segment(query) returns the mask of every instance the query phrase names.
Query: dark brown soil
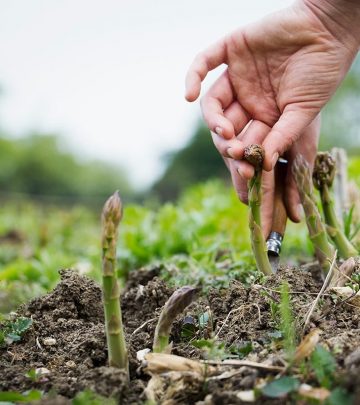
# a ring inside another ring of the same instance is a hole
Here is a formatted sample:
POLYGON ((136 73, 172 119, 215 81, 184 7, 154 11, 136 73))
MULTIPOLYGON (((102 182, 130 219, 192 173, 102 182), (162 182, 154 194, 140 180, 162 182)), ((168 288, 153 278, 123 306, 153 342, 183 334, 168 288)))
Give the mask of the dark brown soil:
MULTIPOLYGON (((157 277, 159 270, 154 268, 132 273, 122 297, 123 318, 130 357, 130 385, 121 370, 107 367, 107 355, 100 287, 93 281, 68 270, 61 270, 61 281, 51 293, 33 300, 19 309, 18 315, 33 318, 33 324, 20 341, 0 350, 0 391, 23 391, 37 389, 51 393, 51 398, 41 400, 41 404, 69 404, 76 393, 85 389, 90 389, 103 396, 116 398, 119 403, 136 404, 144 403, 145 398, 143 391, 150 377, 140 370, 135 352, 152 346, 153 335, 160 310, 174 290, 157 277), (48 369, 49 373, 35 382, 25 376, 27 371, 41 367, 48 369), (50 346, 48 337, 53 339, 50 346)), ((192 345, 193 339, 206 339, 216 336, 219 342, 224 342, 227 348, 240 348, 251 343, 252 349, 245 359, 281 366, 285 355, 281 347, 270 335, 279 328, 271 307, 279 301, 279 288, 284 279, 290 284, 292 309, 296 316, 298 332, 302 330, 304 317, 322 285, 309 271, 282 268, 263 284, 247 288, 234 280, 226 290, 211 289, 206 297, 201 297, 187 309, 182 317, 174 322, 172 331, 173 349, 172 353, 192 358, 204 358, 207 354, 192 345), (193 336, 186 338, 181 333, 185 323, 189 323, 194 327, 193 336), (206 313, 209 319, 205 326, 200 324, 199 318, 206 313)), ((331 350, 337 360, 339 379, 350 392, 355 392, 359 382, 360 356, 360 311, 349 304, 335 304, 330 296, 324 295, 306 331, 318 326, 322 330, 321 343, 331 350)), ((181 376, 181 381, 164 378, 164 394, 160 404, 194 404, 203 405, 244 403, 236 396, 239 391, 252 389, 259 379, 269 377, 269 372, 242 366, 235 375, 222 379, 197 380, 188 376, 181 376)), ((261 398, 256 404, 286 404, 287 400, 272 400, 261 398)))

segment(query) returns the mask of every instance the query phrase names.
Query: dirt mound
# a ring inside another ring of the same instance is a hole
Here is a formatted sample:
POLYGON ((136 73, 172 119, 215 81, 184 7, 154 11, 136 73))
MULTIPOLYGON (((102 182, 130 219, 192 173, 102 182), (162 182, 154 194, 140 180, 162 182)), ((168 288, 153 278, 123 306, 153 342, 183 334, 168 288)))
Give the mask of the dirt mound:
MULTIPOLYGON (((31 302, 19 309, 18 315, 33 318, 33 324, 20 341, 0 350, 0 391, 14 390, 22 392, 31 389, 37 389, 58 394, 47 403, 65 403, 87 387, 104 396, 113 396, 121 403, 137 404, 144 400, 143 391, 149 377, 136 371, 139 365, 136 359, 136 351, 146 348, 151 348, 154 330, 161 308, 174 290, 157 277, 158 272, 134 272, 129 283, 123 292, 121 302, 126 338, 129 347, 131 380, 129 386, 122 371, 107 367, 107 357, 101 291, 96 283, 69 270, 62 270, 61 281, 52 292, 31 302), (36 382, 25 375, 30 369, 45 367, 50 372, 36 382)), ((291 305, 297 321, 295 326, 301 329, 305 315, 321 286, 321 281, 316 281, 309 272, 298 269, 281 268, 277 274, 269 277, 263 285, 256 285, 246 288, 239 282, 233 281, 227 289, 212 289, 189 307, 181 318, 175 321, 172 329, 173 353, 192 358, 204 357, 204 352, 193 345, 194 340, 216 338, 218 343, 224 342, 223 351, 228 355, 250 344, 249 352, 243 354, 244 358, 254 361, 265 361, 269 364, 280 364, 284 353, 273 341, 272 334, 279 328, 273 311, 280 299, 279 289, 285 279, 291 288, 291 305), (184 334, 184 329, 190 325, 191 334, 184 334)), ((322 330, 322 342, 335 354, 339 374, 344 372, 344 383, 351 391, 355 390, 355 378, 345 378, 350 375, 357 376, 360 365, 360 353, 357 349, 360 345, 360 311, 346 303, 334 303, 333 297, 326 293, 314 313, 310 328, 317 327, 322 330)), ((186 377, 181 380, 182 388, 178 393, 171 383, 165 391, 165 396, 173 395, 171 404, 196 404, 201 405, 242 403, 237 395, 238 391, 251 389, 259 378, 269 376, 268 372, 243 366, 225 379, 209 379, 205 384, 186 377)), ((283 402, 261 399, 258 403, 279 404, 283 402)))

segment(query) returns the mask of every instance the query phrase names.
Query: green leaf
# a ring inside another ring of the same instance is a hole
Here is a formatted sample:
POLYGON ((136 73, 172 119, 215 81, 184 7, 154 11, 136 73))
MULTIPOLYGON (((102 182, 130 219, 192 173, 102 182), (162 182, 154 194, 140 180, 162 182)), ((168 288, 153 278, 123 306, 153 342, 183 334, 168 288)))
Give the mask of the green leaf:
POLYGON ((241 359, 242 358, 249 354, 253 349, 252 343, 250 342, 243 342, 245 343, 230 346, 228 350, 229 350, 230 353, 241 359))
POLYGON ((333 381, 333 375, 336 369, 336 362, 331 353, 322 346, 318 344, 315 349, 310 358, 310 363, 315 373, 317 379, 320 385, 324 387, 329 389, 333 381))
POLYGON ((202 313, 199 317, 199 327, 201 328, 205 328, 207 324, 209 321, 209 313, 207 312, 202 313))
POLYGON ((300 384, 299 380, 296 378, 288 376, 284 376, 267 384, 266 386, 261 389, 262 393, 266 396, 272 398, 277 398, 282 397, 286 395, 291 392, 295 391, 299 388, 300 384))
POLYGON ((27 402, 41 399, 42 395, 41 391, 36 390, 32 390, 22 394, 14 391, 4 391, 0 392, 0 401, 11 402, 27 402))
POLYGON ((209 349, 214 347, 214 342, 212 340, 200 339, 192 342, 192 345, 196 347, 201 349, 206 348, 208 348, 209 349))
POLYGON ((325 402, 325 405, 340 405, 338 404, 345 405, 352 405, 354 400, 354 398, 352 394, 348 393, 345 389, 341 388, 335 388, 325 402))
POLYGON ((110 398, 106 398, 95 393, 89 390, 85 390, 85 391, 78 393, 74 399, 72 401, 72 405, 116 405, 116 401, 114 399, 110 398))
POLYGON ((31 318, 20 317, 14 322, 13 326, 13 330, 17 332, 17 333, 21 335, 23 333, 28 329, 29 329, 33 322, 31 318))

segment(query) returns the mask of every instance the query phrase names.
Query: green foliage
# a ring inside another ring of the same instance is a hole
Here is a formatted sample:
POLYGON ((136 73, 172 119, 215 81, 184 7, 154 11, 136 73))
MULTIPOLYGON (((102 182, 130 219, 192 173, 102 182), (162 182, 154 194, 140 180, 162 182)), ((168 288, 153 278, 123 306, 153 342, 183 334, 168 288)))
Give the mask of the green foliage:
POLYGON ((331 353, 322 346, 321 345, 317 345, 311 356, 310 361, 311 366, 319 383, 321 386, 329 389, 333 383, 334 379, 334 373, 336 369, 336 362, 331 353))
POLYGON ((245 342, 241 344, 227 346, 224 342, 220 342, 215 339, 199 339, 191 342, 193 346, 203 350, 204 356, 207 360, 222 360, 231 358, 234 359, 241 359, 247 356, 253 349, 251 342, 245 342))
POLYGON ((353 405, 354 403, 354 395, 347 392, 345 389, 339 387, 334 389, 324 403, 324 405, 353 405))
POLYGON ((0 137, 0 186, 1 194, 8 196, 14 195, 19 198, 24 194, 55 202, 66 202, 84 199, 89 203, 97 206, 110 194, 116 189, 121 189, 123 194, 128 195, 131 191, 130 187, 122 170, 116 167, 97 161, 79 161, 62 147, 57 136, 34 134, 24 138, 12 140, 0 137))
POLYGON ((283 397, 292 392, 297 391, 300 385, 300 383, 298 379, 294 377, 290 376, 284 376, 272 381, 264 386, 261 390, 262 394, 268 397, 273 398, 279 398, 283 397))
POLYGON ((106 398, 95 393, 89 390, 85 390, 85 391, 78 393, 74 399, 72 401, 72 405, 116 405, 117 403, 115 399, 110 398, 106 398))
POLYGON ((279 307, 280 319, 280 326, 283 338, 283 343, 287 358, 291 361, 296 349, 296 331, 290 299, 289 286, 287 282, 283 282, 281 286, 280 295, 280 303, 279 307))
POLYGON ((16 318, 18 319, 4 321, 0 326, 0 346, 4 345, 8 345, 12 343, 20 340, 25 331, 29 329, 32 324, 32 319, 23 317, 16 318))
POLYGON ((226 348, 225 343, 216 341, 215 339, 200 339, 192 342, 192 345, 200 349, 204 352, 204 358, 208 360, 219 361, 223 360, 229 357, 229 354, 226 348))
POLYGON ((36 390, 33 390, 22 393, 20 393, 13 391, 0 391, 0 402, 13 403, 27 403, 31 401, 36 401, 40 399, 41 399, 42 395, 41 391, 36 390))
MULTIPOLYGON (((228 187, 219 182, 214 181, 195 186, 186 191, 176 203, 169 203, 156 208, 137 205, 125 205, 124 217, 121 225, 118 246, 118 272, 120 277, 126 278, 129 271, 147 265, 161 265, 163 278, 171 284, 176 286, 201 284, 206 290, 210 287, 226 287, 231 279, 236 279, 248 284, 261 281, 262 276, 256 272, 254 260, 250 252, 249 235, 247 223, 247 207, 240 203, 235 193, 228 187)), ((53 287, 59 279, 58 272, 59 268, 73 268, 98 280, 101 274, 100 245, 100 220, 98 211, 94 212, 80 205, 68 209, 22 201, 3 205, 0 210, 0 312, 6 313, 16 308, 18 304, 47 291, 53 287), (18 242, 5 237, 15 231, 22 237, 18 242)), ((284 245, 284 258, 287 254, 285 244, 290 245, 294 236, 297 242, 291 247, 293 254, 304 260, 307 237, 301 226, 294 232, 289 228, 284 245)))
POLYGON ((358 133, 359 123, 360 125, 358 110, 359 112, 359 99, 358 95, 360 91, 360 58, 358 57, 355 61, 350 71, 335 94, 322 113, 322 127, 320 145, 322 150, 326 150, 334 146, 344 147, 351 153, 355 155, 359 152, 360 145, 358 133))
POLYGON ((360 224, 358 223, 359 224, 354 223, 354 210, 355 206, 353 204, 352 206, 348 212, 343 214, 344 230, 345 235, 349 241, 351 241, 356 237, 360 230, 360 224))

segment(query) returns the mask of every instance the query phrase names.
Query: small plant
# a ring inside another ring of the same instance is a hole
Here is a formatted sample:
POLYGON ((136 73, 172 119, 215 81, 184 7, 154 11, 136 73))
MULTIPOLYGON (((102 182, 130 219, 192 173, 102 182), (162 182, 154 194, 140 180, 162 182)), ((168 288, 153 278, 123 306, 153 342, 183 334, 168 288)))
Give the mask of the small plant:
POLYGON ((20 341, 22 336, 25 332, 25 331, 29 329, 32 324, 32 319, 23 317, 19 317, 13 321, 9 320, 4 321, 4 322, 0 327, 0 346, 8 345, 14 342, 20 341))
POLYGON ((299 193, 302 205, 305 213, 305 217, 310 239, 314 247, 316 256, 322 269, 325 274, 329 271, 330 266, 335 255, 335 251, 333 247, 330 243, 327 237, 327 233, 317 206, 313 191, 312 178, 309 165, 305 160, 302 155, 298 155, 295 160, 292 169, 299 193))
POLYGON ((124 369, 128 374, 128 357, 123 327, 120 303, 120 286, 117 278, 116 265, 116 245, 118 237, 118 229, 120 221, 122 217, 122 204, 118 192, 115 192, 105 203, 102 214, 102 268, 103 290, 103 302, 104 306, 106 334, 108 346, 109 358, 109 365, 124 369))
POLYGON ((327 231, 330 237, 337 248, 340 256, 345 259, 355 256, 358 254, 357 250, 347 238, 344 232, 342 231, 341 226, 336 216, 334 208, 333 198, 331 194, 331 190, 336 170, 336 164, 329 152, 319 152, 316 157, 313 175, 313 182, 316 188, 319 190, 325 221, 327 225, 327 231))
POLYGON ((197 287, 185 286, 176 290, 171 296, 165 304, 162 310, 155 330, 153 346, 153 351, 160 353, 169 353, 171 350, 171 346, 169 346, 169 341, 172 324, 175 319, 195 298, 199 290, 197 287))
POLYGON ((264 150, 260 145, 252 144, 245 148, 244 155, 244 159, 252 165, 255 171, 253 178, 249 181, 248 188, 249 214, 249 225, 251 236, 251 243, 258 270, 267 275, 272 275, 272 269, 268 258, 266 242, 262 231, 261 220, 261 199, 262 193, 261 188, 262 168, 264 157, 264 150))
POLYGON ((334 375, 336 368, 336 362, 332 354, 321 345, 317 345, 311 356, 310 361, 311 366, 314 372, 319 384, 323 387, 330 389, 334 382, 334 375))
POLYGON ((291 362, 293 358, 296 348, 296 329, 290 300, 289 287, 289 283, 285 282, 281 285, 279 311, 280 315, 280 326, 283 339, 283 343, 285 352, 289 361, 291 362))

